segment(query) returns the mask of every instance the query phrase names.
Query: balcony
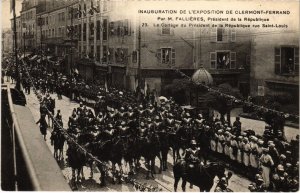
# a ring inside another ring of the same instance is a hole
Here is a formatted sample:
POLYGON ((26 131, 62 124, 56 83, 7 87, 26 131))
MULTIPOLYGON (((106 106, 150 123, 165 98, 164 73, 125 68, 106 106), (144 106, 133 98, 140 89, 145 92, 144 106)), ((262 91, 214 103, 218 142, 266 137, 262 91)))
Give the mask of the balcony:
POLYGON ((1 188, 5 191, 72 191, 63 176, 60 169, 48 148, 47 144, 45 143, 40 135, 38 126, 36 125, 31 112, 28 107, 24 106, 24 102, 27 103, 23 93, 11 88, 9 84, 2 84, 2 119, 7 121, 1 121, 1 138, 2 136, 1 145, 2 154, 1 165, 1 188))

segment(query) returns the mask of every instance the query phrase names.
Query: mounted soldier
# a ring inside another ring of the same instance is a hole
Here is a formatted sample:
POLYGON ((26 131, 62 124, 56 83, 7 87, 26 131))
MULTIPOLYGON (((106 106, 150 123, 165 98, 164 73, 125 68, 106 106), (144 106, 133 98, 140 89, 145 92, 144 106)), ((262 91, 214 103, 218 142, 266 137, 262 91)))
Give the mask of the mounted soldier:
MULTIPOLYGON (((200 148, 196 146, 198 145, 197 144, 196 140, 191 140, 190 144, 190 148, 187 148, 184 153, 184 159, 186 166, 186 173, 187 173, 192 170, 196 170, 200 169, 200 171, 203 164, 203 162, 200 162, 201 156, 200 152, 200 148)), ((192 186, 194 185, 190 184, 190 188, 192 188, 192 186)))

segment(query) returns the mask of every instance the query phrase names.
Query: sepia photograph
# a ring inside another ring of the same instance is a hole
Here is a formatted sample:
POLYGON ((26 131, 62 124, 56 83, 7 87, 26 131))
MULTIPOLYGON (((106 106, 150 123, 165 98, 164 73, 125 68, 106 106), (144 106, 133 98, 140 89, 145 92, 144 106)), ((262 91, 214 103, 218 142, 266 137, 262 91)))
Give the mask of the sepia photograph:
POLYGON ((300 4, 299 0, 141 0, 1 0, 1 10, 1 157, 0 182, 2 191, 52 191, 127 192, 299 192, 299 78, 300 4))

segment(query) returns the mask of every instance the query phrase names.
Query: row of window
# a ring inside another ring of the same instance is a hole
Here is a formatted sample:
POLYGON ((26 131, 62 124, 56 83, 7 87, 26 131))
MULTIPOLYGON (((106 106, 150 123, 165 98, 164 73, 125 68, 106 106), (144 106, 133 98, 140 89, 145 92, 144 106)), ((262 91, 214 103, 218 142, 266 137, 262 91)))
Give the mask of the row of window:
MULTIPOLYGON (((100 62, 101 60, 105 63, 112 63, 127 64, 129 56, 131 58, 133 63, 137 63, 138 59, 138 51, 133 51, 132 53, 128 53, 128 48, 108 48, 107 46, 103 46, 103 57, 104 58, 100 59, 100 46, 96 46, 96 56, 93 55, 94 51, 94 46, 90 46, 90 54, 88 54, 88 58, 94 58, 100 62)), ((214 52, 210 52, 210 69, 237 69, 236 60, 236 52, 224 51, 218 51, 214 52)), ((175 49, 171 48, 161 48, 157 49, 156 56, 157 60, 159 63, 167 66, 171 65, 175 65, 176 58, 176 54, 175 49)), ((82 50, 80 45, 79 48, 79 53, 82 58, 86 55, 83 53, 86 48, 84 45, 82 50)), ((299 54, 298 57, 299 59, 299 54)))
MULTIPOLYGON (((89 51, 88 57, 92 59, 97 59, 95 60, 101 62, 106 63, 115 63, 120 64, 127 65, 128 61, 128 58, 132 55, 128 53, 128 48, 108 48, 107 46, 103 46, 103 58, 100 58, 100 46, 96 46, 96 55, 94 55, 94 46, 91 46, 90 49, 90 53, 89 51)), ((79 56, 82 57, 86 57, 86 55, 83 51, 87 48, 84 45, 82 50, 80 45, 79 47, 79 56)), ((136 54, 132 57, 132 61, 136 63, 137 61, 137 54, 136 54)))
POLYGON ((21 17, 26 20, 33 19, 34 18, 33 15, 33 10, 31 11, 29 11, 25 13, 21 14, 21 17))
POLYGON ((59 37, 64 37, 65 35, 65 27, 60 27, 56 29, 55 28, 46 30, 42 30, 42 37, 44 38, 59 37))

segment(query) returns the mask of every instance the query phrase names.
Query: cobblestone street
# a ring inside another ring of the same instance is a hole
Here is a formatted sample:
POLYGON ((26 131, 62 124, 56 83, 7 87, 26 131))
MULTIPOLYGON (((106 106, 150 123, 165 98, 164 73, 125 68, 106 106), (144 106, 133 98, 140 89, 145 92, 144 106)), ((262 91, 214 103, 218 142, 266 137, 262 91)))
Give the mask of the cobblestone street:
MULTIPOLYGON (((90 174, 89 168, 84 167, 84 172, 85 178, 78 186, 78 190, 83 191, 134 191, 133 185, 123 183, 114 185, 110 183, 110 180, 108 179, 107 187, 100 187, 100 173, 97 168, 93 167, 94 174, 93 178, 89 178, 90 174)), ((162 191, 173 191, 173 185, 174 181, 173 177, 172 166, 173 160, 171 156, 171 152, 169 152, 168 162, 169 170, 155 175, 156 180, 146 180, 145 175, 146 173, 144 168, 143 159, 141 162, 142 167, 138 173, 138 174, 133 177, 139 181, 139 182, 144 183, 152 184, 154 186, 158 186, 164 190, 162 191)), ((70 116, 73 109, 79 106, 79 103, 71 102, 68 98, 63 96, 63 100, 58 100, 56 95, 52 93, 51 97, 56 99, 56 111, 60 108, 63 119, 64 127, 65 129, 68 121, 68 117, 70 116)), ((239 191, 244 192, 249 190, 247 188, 250 183, 250 181, 240 175, 234 174, 230 180, 229 184, 229 188, 235 191, 239 191)), ((39 119, 39 104, 37 99, 32 91, 30 95, 26 95, 27 101, 27 105, 30 109, 36 121, 39 119)), ((63 174, 68 182, 72 177, 71 168, 67 166, 65 161, 58 163, 62 170, 63 174)), ((53 152, 53 148, 50 143, 51 130, 49 127, 47 134, 47 140, 46 142, 51 152, 53 152)), ((192 192, 197 192, 200 190, 195 187, 191 190, 187 184, 187 191, 192 192)), ((64 147, 64 157, 66 158, 65 152, 67 148, 67 144, 64 147)), ((124 165, 122 166, 126 169, 123 171, 127 172, 128 168, 124 165)), ((159 164, 158 158, 156 161, 156 166, 158 166, 159 164)), ((216 183, 215 184, 211 191, 213 191, 215 187, 216 183)), ((181 191, 180 184, 179 185, 179 191, 181 191)), ((156 172, 159 169, 156 167, 156 172)), ((215 182, 218 180, 215 178, 215 182)))

